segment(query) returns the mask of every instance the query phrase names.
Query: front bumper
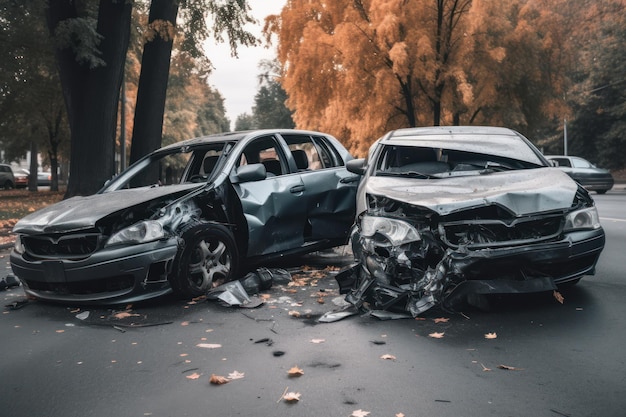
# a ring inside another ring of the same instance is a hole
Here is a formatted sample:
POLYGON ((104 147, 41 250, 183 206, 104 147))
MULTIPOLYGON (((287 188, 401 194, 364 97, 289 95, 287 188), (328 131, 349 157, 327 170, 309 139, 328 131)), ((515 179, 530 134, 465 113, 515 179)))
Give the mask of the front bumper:
POLYGON ((592 275, 605 242, 605 232, 601 229, 571 232, 559 241, 546 242, 509 247, 491 248, 476 250, 460 249, 447 251, 435 266, 416 268, 417 259, 410 259, 411 254, 419 253, 412 245, 420 245, 419 241, 408 245, 404 250, 389 251, 396 256, 383 256, 366 245, 362 245, 354 252, 359 254, 358 265, 337 275, 341 294, 347 294, 346 300, 359 308, 365 305, 374 310, 405 310, 415 316, 437 304, 452 308, 466 300, 469 294, 491 294, 540 292, 555 289, 557 285, 577 280, 584 275, 592 275))
POLYGON ((85 304, 113 304, 130 303, 152 298, 169 293, 171 289, 167 278, 178 249, 176 237, 168 240, 135 245, 105 248, 94 253, 86 259, 73 261, 60 259, 40 260, 29 260, 14 251, 11 252, 10 261, 13 272, 22 282, 26 293, 38 299, 48 301, 85 304))

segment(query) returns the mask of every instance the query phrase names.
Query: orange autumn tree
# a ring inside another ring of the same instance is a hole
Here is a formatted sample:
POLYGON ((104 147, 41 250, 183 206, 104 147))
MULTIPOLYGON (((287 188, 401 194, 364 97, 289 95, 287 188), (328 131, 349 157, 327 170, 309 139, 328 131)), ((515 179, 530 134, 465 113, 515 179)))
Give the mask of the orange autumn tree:
POLYGON ((278 40, 278 57, 283 69, 281 82, 289 97, 287 104, 295 112, 293 117, 298 127, 318 129, 328 131, 341 138, 354 154, 364 155, 371 142, 388 130, 421 125, 486 124, 494 122, 525 130, 533 116, 531 110, 542 107, 545 94, 540 94, 539 105, 526 103, 538 85, 546 81, 544 70, 536 66, 544 47, 531 24, 541 21, 541 13, 521 14, 525 8, 531 10, 536 1, 504 0, 500 2, 472 0, 291 0, 283 9, 281 14, 267 19, 265 30, 269 39, 274 34, 278 40), (531 57, 529 69, 520 64, 519 55, 531 57))

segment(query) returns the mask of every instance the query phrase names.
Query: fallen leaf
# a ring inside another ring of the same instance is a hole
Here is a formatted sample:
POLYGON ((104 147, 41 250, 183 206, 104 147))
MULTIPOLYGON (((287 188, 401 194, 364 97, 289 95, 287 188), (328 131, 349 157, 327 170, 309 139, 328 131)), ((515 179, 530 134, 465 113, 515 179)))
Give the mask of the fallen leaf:
POLYGON ((449 320, 449 318, 439 317, 441 318, 436 318, 434 319, 434 323, 447 323, 449 320))
POLYGON ((517 368, 512 366, 504 365, 503 366, 502 364, 497 366, 498 369, 509 370, 524 370, 521 368, 517 368))
POLYGON ((422 317, 415 317, 415 320, 418 321, 425 321, 426 319, 422 317))
POLYGON ((324 304, 325 302, 325 300, 321 297, 320 297, 317 299, 317 303, 320 304, 324 304))
POLYGON ((483 369, 483 371, 488 372, 486 371, 491 371, 491 369, 486 367, 485 365, 481 363, 481 365, 483 369))
POLYGON ((393 355, 389 354, 385 354, 380 357, 381 359, 390 360, 396 360, 396 357, 393 355))
POLYGON ((219 385, 228 383, 230 380, 227 378, 223 376, 219 376, 214 374, 212 374, 209 380, 210 383, 212 384, 219 385))
POLYGON ((185 357, 189 355, 187 353, 183 353, 178 356, 183 357, 185 357))
POLYGON ((195 372, 191 374, 186 376, 187 379, 195 380, 200 378, 201 374, 195 372))
POLYGON ((229 380, 233 380, 240 379, 244 378, 245 374, 235 370, 229 374, 228 377, 229 380))
POLYGON ((398 413, 394 416, 397 417, 404 417, 406 416, 402 413, 398 413))
POLYGON ((483 336, 487 339, 495 339, 497 338, 497 334, 494 332, 492 333, 488 333, 483 336))
POLYGON ((312 338, 311 343, 317 344, 324 343, 325 341, 325 339, 313 339, 312 338))
POLYGON ((301 393, 291 392, 289 392, 284 395, 283 396, 284 401, 289 402, 296 402, 300 400, 301 393))
POLYGON ((66 331, 64 330, 56 330, 56 333, 63 333, 66 331))
POLYGON ((214 344, 204 343, 200 343, 196 345, 197 347, 211 349, 221 348, 223 346, 220 344, 214 344))
POLYGON ((434 338, 443 338, 445 333, 446 332, 434 332, 429 334, 429 337, 434 338))
POLYGON ((188 326, 190 324, 189 321, 183 321, 182 323, 181 321, 181 326, 188 326))
POLYGON ((291 377, 296 377, 301 376, 304 374, 303 370, 299 368, 296 366, 295 366, 288 370, 288 376, 291 377))
POLYGON ((289 315, 295 317, 300 317, 300 312, 293 310, 292 310, 288 312, 289 315))
POLYGON ((139 314, 134 313, 130 313, 127 311, 123 311, 125 312, 121 312, 114 315, 115 318, 120 319, 131 317, 139 316, 139 314))
POLYGON ((359 409, 360 410, 355 410, 351 415, 351 417, 365 417, 369 415, 370 413, 370 412, 359 409))
POLYGON ((564 298, 561 293, 555 290, 554 289, 553 294, 554 298, 560 303, 563 304, 564 302, 564 298))

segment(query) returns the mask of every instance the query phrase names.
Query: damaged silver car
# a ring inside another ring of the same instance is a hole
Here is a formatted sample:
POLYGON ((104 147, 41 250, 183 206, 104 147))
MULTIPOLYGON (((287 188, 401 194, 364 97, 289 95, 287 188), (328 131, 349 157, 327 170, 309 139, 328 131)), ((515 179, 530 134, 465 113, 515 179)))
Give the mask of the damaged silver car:
POLYGON ((557 289, 557 285, 576 284, 583 275, 592 274, 605 243, 605 236, 593 201, 588 192, 558 168, 553 168, 540 151, 519 133, 506 128, 457 126, 403 129, 388 133, 373 145, 367 158, 350 161, 347 169, 363 176, 357 195, 357 220, 352 236, 352 245, 357 263, 337 276, 341 291, 352 305, 365 310, 409 313, 414 317, 435 306, 453 310, 471 304, 486 294, 539 292, 557 289))
POLYGON ((78 303, 127 303, 158 296, 174 291, 184 297, 196 297, 219 285, 237 278, 250 268, 277 257, 311 252, 347 243, 355 214, 355 198, 359 176, 347 171, 345 163, 353 158, 335 137, 317 132, 290 130, 262 130, 258 131, 227 133, 192 139, 167 146, 144 157, 109 182, 95 195, 68 199, 26 216, 15 225, 16 243, 10 257, 11 267, 22 282, 27 294, 42 300, 78 303))

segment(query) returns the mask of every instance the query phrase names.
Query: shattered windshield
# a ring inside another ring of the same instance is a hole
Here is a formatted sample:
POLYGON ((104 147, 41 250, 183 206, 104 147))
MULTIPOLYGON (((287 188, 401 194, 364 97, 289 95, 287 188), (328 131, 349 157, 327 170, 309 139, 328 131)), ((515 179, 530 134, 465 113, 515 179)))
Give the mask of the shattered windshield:
POLYGON ((542 167, 541 161, 537 158, 536 163, 485 153, 468 151, 459 149, 449 149, 441 147, 394 145, 385 145, 381 151, 376 166, 375 176, 396 176, 423 179, 434 179, 454 176, 483 175, 504 171, 542 167))

